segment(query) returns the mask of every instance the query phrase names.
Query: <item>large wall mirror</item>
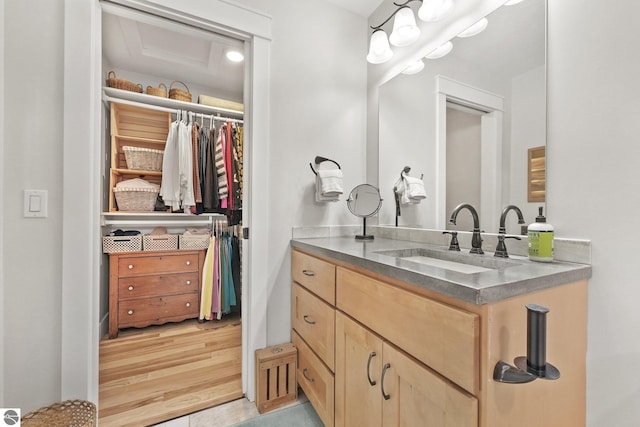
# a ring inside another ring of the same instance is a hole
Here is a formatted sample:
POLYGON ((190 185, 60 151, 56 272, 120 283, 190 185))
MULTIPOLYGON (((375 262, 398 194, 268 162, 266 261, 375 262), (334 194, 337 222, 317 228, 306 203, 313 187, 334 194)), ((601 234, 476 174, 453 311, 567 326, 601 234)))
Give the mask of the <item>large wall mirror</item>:
MULTIPOLYGON (((505 205, 514 204, 522 209, 527 223, 533 222, 541 202, 528 202, 529 149, 546 146, 546 0, 525 0, 514 5, 500 7, 488 16, 488 26, 482 33, 470 38, 454 37, 453 49, 447 56, 437 59, 425 59, 425 68, 415 75, 400 74, 383 84, 379 90, 379 185, 382 197, 393 201, 393 187, 405 165, 410 167, 412 176, 423 176, 427 198, 414 205, 402 206, 399 225, 435 229, 448 228, 448 216, 458 203, 472 203, 480 213, 481 227, 487 232, 497 232, 500 213, 505 205)), ((395 222, 395 206, 386 203, 379 212, 379 225, 389 225, 395 222)), ((519 235, 520 229, 515 218, 509 218, 507 233, 519 235)), ((471 230, 470 217, 468 225, 461 216, 456 229, 471 230)))

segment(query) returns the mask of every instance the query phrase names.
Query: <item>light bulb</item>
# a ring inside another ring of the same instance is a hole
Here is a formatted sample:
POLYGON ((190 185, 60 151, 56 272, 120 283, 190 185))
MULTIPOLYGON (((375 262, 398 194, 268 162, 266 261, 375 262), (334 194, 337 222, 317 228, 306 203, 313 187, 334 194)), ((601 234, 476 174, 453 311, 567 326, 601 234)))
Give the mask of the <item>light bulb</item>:
POLYGON ((418 15, 421 20, 427 22, 434 22, 439 20, 443 18, 447 15, 453 10, 454 2, 453 0, 424 0, 423 4, 418 11, 418 15))
POLYGON ((400 9, 395 16, 393 30, 388 40, 395 46, 408 46, 419 38, 420 34, 420 30, 416 24, 415 17, 412 10, 408 6, 400 9))

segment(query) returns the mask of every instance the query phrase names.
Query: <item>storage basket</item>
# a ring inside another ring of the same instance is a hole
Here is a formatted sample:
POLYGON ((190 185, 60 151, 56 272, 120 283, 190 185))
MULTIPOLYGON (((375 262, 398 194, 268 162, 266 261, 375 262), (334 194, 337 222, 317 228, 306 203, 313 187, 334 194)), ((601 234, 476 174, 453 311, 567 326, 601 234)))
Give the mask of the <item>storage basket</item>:
POLYGON ((179 235, 179 249, 196 250, 204 249, 208 249, 210 242, 210 235, 179 235))
POLYGON ((255 363, 256 369, 256 403, 258 411, 262 413, 278 408, 297 399, 297 382, 296 378, 297 362, 297 349, 291 342, 262 349, 256 350, 256 359, 255 363))
POLYGON ((96 408, 94 404, 90 402, 82 400, 68 400, 66 401, 57 403, 38 409, 23 416, 21 420, 21 426, 26 427, 94 427, 96 424, 96 408))
POLYGON ((110 87, 123 90, 141 93, 144 91, 142 85, 134 83, 130 81, 118 78, 117 79, 114 71, 109 71, 108 76, 106 80, 106 84, 110 87))
POLYGON ((164 151, 160 150, 141 147, 129 146, 123 146, 122 148, 126 159, 127 167, 134 170, 157 171, 161 171, 164 151))
POLYGON ((113 190, 117 205, 119 211, 140 211, 145 212, 154 211, 155 205, 159 191, 160 186, 149 182, 139 178, 134 178, 117 183, 113 190))
POLYGON ((147 86, 146 91, 146 93, 150 95, 155 96, 166 98, 167 96, 167 88, 165 84, 164 83, 160 83, 157 88, 155 88, 151 86, 147 86))
POLYGON ((189 90, 185 83, 178 81, 174 81, 170 84, 169 93, 169 98, 172 99, 188 102, 192 102, 192 95, 189 90), (186 89, 186 91, 178 88, 173 88, 174 83, 179 83, 183 85, 186 89))
POLYGON ((155 235, 143 235, 143 251, 155 251, 170 250, 174 250, 178 249, 178 235, 164 234, 165 235, 159 234, 155 235))
POLYGON ((127 252, 140 251, 142 250, 142 235, 136 235, 132 236, 103 236, 103 252, 106 253, 127 252))

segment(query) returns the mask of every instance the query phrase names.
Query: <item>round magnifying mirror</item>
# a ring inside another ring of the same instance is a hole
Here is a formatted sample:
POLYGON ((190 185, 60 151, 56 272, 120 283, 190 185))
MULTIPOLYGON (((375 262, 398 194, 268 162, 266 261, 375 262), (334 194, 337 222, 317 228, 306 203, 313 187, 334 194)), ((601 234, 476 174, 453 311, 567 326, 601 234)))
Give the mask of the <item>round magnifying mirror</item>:
POLYGON ((362 184, 357 186, 351 191, 347 200, 347 205, 350 212, 356 216, 363 218, 363 231, 362 235, 357 235, 354 237, 358 240, 372 240, 375 236, 366 234, 366 218, 376 215, 381 207, 382 200, 378 189, 370 184, 362 184))

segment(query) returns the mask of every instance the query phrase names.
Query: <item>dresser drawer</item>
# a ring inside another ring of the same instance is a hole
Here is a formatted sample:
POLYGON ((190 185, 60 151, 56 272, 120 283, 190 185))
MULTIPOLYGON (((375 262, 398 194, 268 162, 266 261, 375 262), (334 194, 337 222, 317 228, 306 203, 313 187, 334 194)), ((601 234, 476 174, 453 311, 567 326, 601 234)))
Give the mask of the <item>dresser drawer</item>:
POLYGON ((479 389, 479 316, 429 299, 343 268, 337 267, 337 308, 353 317, 363 324, 471 393, 476 394, 479 389))
POLYGON ((299 336, 295 331, 292 331, 292 341, 298 350, 297 381, 303 390, 326 427, 334 427, 334 376, 299 336))
POLYGON ((145 298, 134 300, 129 300, 121 301, 118 308, 119 322, 118 327, 139 326, 145 323, 150 324, 189 318, 197 317, 199 313, 199 298, 198 293, 191 293, 187 294, 145 298))
POLYGON ((199 276, 198 272, 166 274, 147 276, 135 276, 123 278, 118 280, 119 292, 119 301, 125 300, 146 297, 188 293, 193 292, 197 292, 199 288, 199 276))
POLYGON ((159 274, 190 271, 197 272, 199 268, 199 257, 197 253, 185 254, 174 254, 166 254, 150 256, 146 254, 133 256, 121 256, 118 261, 118 271, 120 277, 128 277, 142 275, 159 274))
POLYGON ((292 286, 292 326, 296 331, 331 370, 334 371, 335 319, 335 309, 319 298, 295 282, 292 286))
POLYGON ((335 272, 336 267, 332 264, 294 250, 292 253, 292 279, 332 305, 335 305, 335 272))

